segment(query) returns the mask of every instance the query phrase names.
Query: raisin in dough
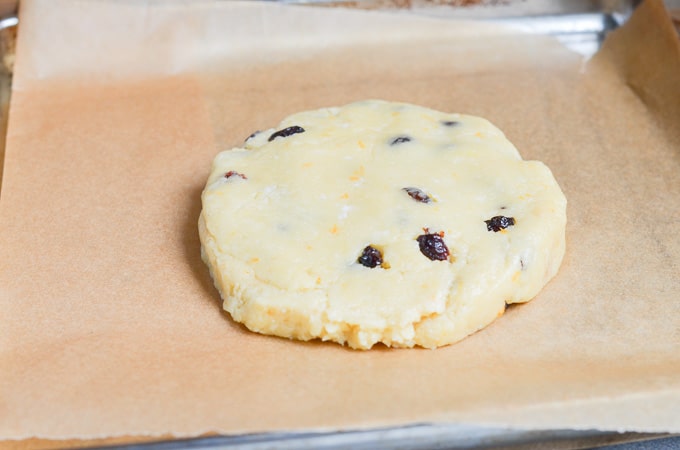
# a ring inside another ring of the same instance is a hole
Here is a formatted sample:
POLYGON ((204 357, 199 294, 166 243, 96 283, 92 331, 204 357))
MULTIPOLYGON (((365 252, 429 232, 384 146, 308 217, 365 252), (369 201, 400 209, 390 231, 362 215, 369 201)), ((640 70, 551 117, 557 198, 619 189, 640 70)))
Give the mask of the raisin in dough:
POLYGON ((291 115, 276 128, 253 134, 242 147, 218 153, 202 196, 203 209, 199 222, 203 256, 231 317, 256 332, 303 340, 320 338, 367 350, 379 342, 395 347, 435 347, 451 344, 482 328, 503 314, 506 304, 530 301, 557 272, 565 250, 566 199, 548 168, 539 161, 524 161, 503 133, 483 118, 457 114, 447 114, 412 105, 373 100, 291 115))

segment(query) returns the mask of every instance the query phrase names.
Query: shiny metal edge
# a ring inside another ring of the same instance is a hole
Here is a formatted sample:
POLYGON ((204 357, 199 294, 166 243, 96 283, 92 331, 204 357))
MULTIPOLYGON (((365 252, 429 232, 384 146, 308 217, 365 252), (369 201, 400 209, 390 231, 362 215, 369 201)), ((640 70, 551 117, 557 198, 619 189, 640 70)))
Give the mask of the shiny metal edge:
POLYGON ((0 19, 0 29, 3 29, 16 26, 18 25, 18 17, 16 16, 9 16, 11 17, 7 17, 0 19))
POLYGON ((322 450, 337 450, 350 448, 356 450, 394 450, 398 449, 421 450, 438 449, 459 450, 463 449, 508 450, 524 448, 547 443, 559 449, 582 448, 591 448, 640 442, 652 442, 659 439, 675 439, 677 435, 642 433, 619 433, 594 430, 522 430, 503 428, 478 427, 452 424, 432 424, 424 423, 400 427, 318 433, 270 433, 228 436, 219 436, 188 439, 168 440, 138 444, 95 447, 100 450, 163 450, 196 449, 213 450, 217 449, 240 450, 288 450, 304 448, 310 448, 322 450))
POLYGON ((518 17, 494 19, 488 19, 484 21, 510 26, 524 32, 542 35, 549 35, 554 37, 569 49, 585 56, 592 56, 601 46, 606 34, 622 25, 629 17, 618 14, 602 13, 584 13, 578 14, 553 15, 538 17, 518 17))
POLYGON ((6 40, 5 33, 11 32, 18 24, 18 18, 15 14, 4 18, 0 18, 0 46, 2 49, 2 54, 0 54, 0 199, 2 195, 2 188, 5 152, 9 114, 9 109, 11 94, 11 80, 12 76, 11 69, 7 67, 5 63, 6 59, 4 54, 6 40))

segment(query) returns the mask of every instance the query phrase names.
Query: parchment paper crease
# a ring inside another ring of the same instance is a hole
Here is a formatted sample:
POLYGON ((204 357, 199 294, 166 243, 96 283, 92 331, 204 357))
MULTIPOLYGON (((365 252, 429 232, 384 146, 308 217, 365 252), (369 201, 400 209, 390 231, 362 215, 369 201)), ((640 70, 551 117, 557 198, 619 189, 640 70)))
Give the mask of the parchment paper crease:
POLYGON ((144 435, 193 436, 204 432, 237 433, 284 430, 330 430, 428 422, 454 422, 535 428, 597 428, 609 430, 680 431, 680 138, 680 51, 661 1, 645 1, 627 26, 611 35, 602 52, 586 63, 548 38, 516 34, 449 21, 374 13, 235 2, 139 2, 36 0, 23 2, 0 210, 0 438, 87 438, 144 435), (352 351, 333 344, 295 342, 248 333, 221 311, 218 296, 200 259, 196 227, 202 187, 214 154, 295 111, 345 103, 364 98, 383 98, 484 116, 503 129, 527 159, 541 159, 550 166, 569 200, 568 249, 561 272, 531 304, 512 308, 492 326, 456 345, 437 350, 398 350, 352 351))

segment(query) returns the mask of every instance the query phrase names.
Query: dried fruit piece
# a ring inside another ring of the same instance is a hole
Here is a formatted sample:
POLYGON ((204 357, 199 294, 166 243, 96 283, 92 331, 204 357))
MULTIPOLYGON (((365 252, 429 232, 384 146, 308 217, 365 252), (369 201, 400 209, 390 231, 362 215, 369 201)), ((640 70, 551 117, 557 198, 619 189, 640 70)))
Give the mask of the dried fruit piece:
POLYGON ((431 203, 432 201, 431 197, 428 196, 425 192, 418 188, 412 187, 406 187, 401 189, 407 192, 410 197, 419 202, 424 203, 431 203))
POLYGON ((373 268, 383 264, 383 257, 381 252, 376 248, 370 245, 364 248, 360 256, 358 257, 357 262, 361 264, 366 267, 373 268))
POLYGON ((287 137, 296 134, 305 132, 305 129, 299 126, 291 126, 278 131, 274 133, 270 136, 268 140, 270 142, 279 137, 287 137))
POLYGON ((442 125, 449 127, 457 126, 461 123, 457 121, 441 121, 442 125))
POLYGON ((425 234, 418 236, 417 240, 419 244, 420 252, 431 260, 436 261, 434 260, 444 261, 448 259, 450 252, 443 239, 444 234, 443 230, 437 233, 429 233, 429 230, 424 228, 425 234))
POLYGON ((228 179, 235 176, 239 177, 245 180, 247 178, 244 174, 231 170, 227 172, 226 172, 224 176, 224 178, 228 179))
POLYGON ((259 130, 257 130, 254 132, 245 139, 245 143, 246 142, 256 136, 262 132, 259 130))
POLYGON ((495 216, 490 219, 485 221, 488 231, 492 231, 497 232, 501 230, 509 227, 515 225, 515 220, 513 217, 499 216, 495 216))
POLYGON ((397 145, 403 143, 410 142, 412 139, 410 137, 406 136, 401 136, 394 138, 390 143, 391 146, 397 145))

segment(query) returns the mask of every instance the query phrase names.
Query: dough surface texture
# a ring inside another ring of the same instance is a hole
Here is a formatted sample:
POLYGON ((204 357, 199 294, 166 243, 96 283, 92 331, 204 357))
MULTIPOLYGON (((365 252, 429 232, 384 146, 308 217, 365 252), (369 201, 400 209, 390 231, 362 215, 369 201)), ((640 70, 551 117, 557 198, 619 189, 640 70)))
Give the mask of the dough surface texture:
POLYGON ((507 304, 530 301, 557 272, 565 251, 566 199, 549 169, 539 161, 525 161, 500 130, 483 118, 440 112, 414 105, 368 100, 344 106, 297 113, 283 120, 279 126, 250 136, 242 147, 218 153, 202 195, 202 212, 198 222, 203 256, 231 318, 256 332, 301 340, 320 339, 338 342, 357 349, 368 349, 380 341, 388 346, 433 348, 453 343, 488 325, 503 313, 507 304))

